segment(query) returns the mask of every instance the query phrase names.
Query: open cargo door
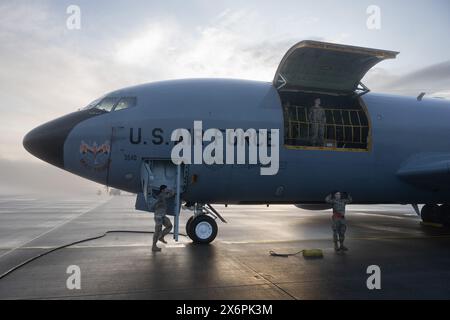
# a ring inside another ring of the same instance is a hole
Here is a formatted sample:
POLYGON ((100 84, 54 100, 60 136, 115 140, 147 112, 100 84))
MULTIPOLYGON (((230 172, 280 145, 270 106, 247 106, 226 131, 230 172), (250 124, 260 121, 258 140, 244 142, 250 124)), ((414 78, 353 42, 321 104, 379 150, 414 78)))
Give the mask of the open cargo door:
POLYGON ((372 134, 370 114, 360 96, 370 90, 360 82, 366 73, 378 63, 386 59, 392 59, 396 57, 398 52, 389 51, 312 41, 302 41, 291 48, 286 54, 282 60, 275 75, 273 82, 278 91, 283 109, 284 125, 284 145, 289 149, 358 152, 371 152, 372 134))
POLYGON ((291 48, 286 54, 282 60, 275 75, 273 82, 274 86, 279 90, 290 90, 308 92, 314 92, 332 94, 347 95, 352 94, 359 89, 364 91, 369 89, 363 86, 360 88, 361 80, 370 69, 378 63, 386 59, 392 59, 396 57, 398 52, 365 48, 345 45, 327 43, 309 40, 300 42, 291 48))

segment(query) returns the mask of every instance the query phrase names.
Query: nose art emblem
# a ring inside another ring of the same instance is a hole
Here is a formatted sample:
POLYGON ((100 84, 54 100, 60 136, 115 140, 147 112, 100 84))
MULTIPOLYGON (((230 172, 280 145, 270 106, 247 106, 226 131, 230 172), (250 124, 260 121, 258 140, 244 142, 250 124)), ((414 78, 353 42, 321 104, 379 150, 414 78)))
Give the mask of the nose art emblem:
POLYGON ((80 162, 85 168, 99 172, 104 171, 108 168, 109 163, 110 145, 109 141, 105 141, 104 143, 100 145, 95 142, 91 144, 85 143, 87 142, 82 141, 80 145, 80 155, 81 157, 80 162))

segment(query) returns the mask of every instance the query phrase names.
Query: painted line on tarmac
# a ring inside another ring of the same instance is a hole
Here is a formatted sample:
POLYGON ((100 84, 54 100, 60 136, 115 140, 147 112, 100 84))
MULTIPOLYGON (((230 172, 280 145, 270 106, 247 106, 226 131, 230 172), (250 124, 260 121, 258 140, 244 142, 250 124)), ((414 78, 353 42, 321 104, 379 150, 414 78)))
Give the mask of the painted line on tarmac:
MULTIPOLYGON (((314 238, 308 239, 286 240, 272 240, 238 241, 220 241, 221 243, 229 245, 238 244, 263 244, 286 243, 293 243, 310 241, 332 241, 331 237, 329 238, 314 238)), ((448 235, 426 236, 399 236, 377 237, 346 237, 346 240, 397 240, 420 239, 443 239, 450 238, 450 234, 448 235)))
POLYGON ((66 221, 63 221, 52 228, 31 239, 32 240, 28 240, 21 244, 0 255, 0 259, 1 258, 13 252, 42 237, 50 233, 67 224, 84 215, 98 208, 108 202, 111 199, 107 199, 91 208, 86 210, 83 212, 66 221))
MULTIPOLYGON (((147 247, 151 246, 151 241, 150 239, 148 243, 119 244, 103 245, 74 245, 63 249, 78 249, 93 248, 93 249, 97 248, 101 249, 102 248, 121 248, 121 247, 125 248, 129 247, 132 248, 147 247)), ((48 250, 55 249, 57 246, 31 246, 27 247, 21 247, 15 250, 48 250)), ((177 243, 162 245, 163 248, 182 248, 186 247, 186 245, 192 242, 184 242, 182 243, 177 243)), ((1 248, 0 246, 0 250, 11 250, 15 248, 1 248)))

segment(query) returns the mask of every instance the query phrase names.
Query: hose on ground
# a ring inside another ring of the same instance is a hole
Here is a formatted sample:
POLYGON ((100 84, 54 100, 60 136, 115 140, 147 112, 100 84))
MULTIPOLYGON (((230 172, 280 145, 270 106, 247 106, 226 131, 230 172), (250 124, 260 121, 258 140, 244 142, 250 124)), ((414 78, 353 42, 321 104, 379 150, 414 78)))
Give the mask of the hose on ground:
MULTIPOLYGON (((0 275, 0 280, 1 280, 12 273, 34 261, 42 257, 59 250, 76 245, 82 243, 99 239, 104 237, 112 233, 123 233, 146 234, 154 234, 154 231, 148 231, 126 230, 110 230, 100 235, 75 241, 61 246, 56 247, 40 254, 33 257, 17 265, 0 275)), ((185 234, 179 233, 180 236, 188 237, 185 234)))

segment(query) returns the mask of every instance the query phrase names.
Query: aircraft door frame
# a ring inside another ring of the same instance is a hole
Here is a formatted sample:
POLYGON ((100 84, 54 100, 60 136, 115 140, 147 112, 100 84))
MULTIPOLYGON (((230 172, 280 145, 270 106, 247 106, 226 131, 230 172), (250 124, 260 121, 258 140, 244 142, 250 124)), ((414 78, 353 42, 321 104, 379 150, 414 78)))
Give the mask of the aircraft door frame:
POLYGON ((179 218, 181 207, 181 195, 186 189, 187 166, 185 164, 175 165, 171 159, 151 158, 143 158, 141 166, 141 181, 144 198, 148 206, 149 211, 153 211, 152 206, 154 198, 154 194, 158 191, 161 185, 166 185, 175 192, 175 198, 167 200, 168 215, 174 215, 174 237, 175 241, 178 241, 179 229, 179 218))

